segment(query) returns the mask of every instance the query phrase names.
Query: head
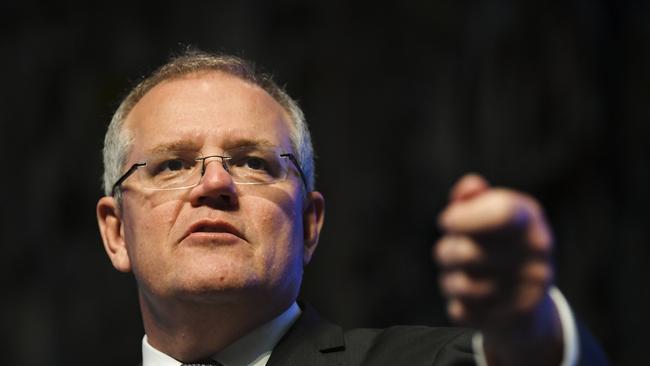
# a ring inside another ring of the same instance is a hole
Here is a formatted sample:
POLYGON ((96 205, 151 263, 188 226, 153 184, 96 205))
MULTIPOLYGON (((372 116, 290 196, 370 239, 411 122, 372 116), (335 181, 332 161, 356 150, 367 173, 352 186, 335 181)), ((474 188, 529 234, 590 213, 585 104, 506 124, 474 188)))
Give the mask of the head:
POLYGON ((300 287, 303 267, 309 262, 316 247, 323 221, 324 203, 322 195, 314 190, 313 154, 309 135, 302 113, 295 102, 267 76, 257 74, 251 65, 236 57, 193 52, 173 59, 139 84, 128 94, 114 115, 107 132, 104 150, 104 187, 106 195, 98 202, 97 213, 104 246, 115 268, 125 272, 133 272, 138 283, 143 314, 162 311, 161 304, 170 303, 247 304, 256 306, 261 300, 270 305, 285 306, 294 300, 300 287), (148 161, 154 152, 180 150, 195 157, 226 155, 229 150, 241 146, 271 146, 279 152, 294 154, 306 177, 306 185, 294 170, 283 180, 268 184, 254 185, 237 185, 218 159, 206 160, 205 172, 198 185, 183 189, 163 191, 146 189, 128 177, 113 196, 112 186, 131 164, 148 161))
MULTIPOLYGON (((315 187, 314 154, 310 134, 302 111, 296 102, 280 87, 273 80, 270 75, 257 72, 255 66, 246 60, 230 55, 217 55, 193 50, 189 50, 183 55, 173 58, 135 86, 122 101, 111 119, 104 141, 103 158, 104 163, 103 186, 105 195, 111 195, 112 186, 123 173, 126 157, 129 151, 132 141, 128 130, 123 129, 123 125, 131 110, 146 93, 161 82, 178 78, 201 71, 218 71, 235 76, 259 87, 264 90, 282 106, 288 115, 290 126, 290 137, 291 143, 307 181, 307 191, 313 191, 315 187)), ((119 201, 120 193, 118 189, 116 196, 119 201)))

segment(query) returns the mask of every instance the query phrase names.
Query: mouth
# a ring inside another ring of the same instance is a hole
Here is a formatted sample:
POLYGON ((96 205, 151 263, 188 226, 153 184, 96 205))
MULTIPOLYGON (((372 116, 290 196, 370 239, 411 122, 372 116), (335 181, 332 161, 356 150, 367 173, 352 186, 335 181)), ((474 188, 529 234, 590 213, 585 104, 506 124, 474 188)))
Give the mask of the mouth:
POLYGON ((225 242, 236 241, 240 239, 245 241, 245 238, 240 231, 228 222, 217 220, 200 220, 190 226, 186 233, 182 237, 181 241, 190 238, 197 240, 203 239, 212 241, 225 242))

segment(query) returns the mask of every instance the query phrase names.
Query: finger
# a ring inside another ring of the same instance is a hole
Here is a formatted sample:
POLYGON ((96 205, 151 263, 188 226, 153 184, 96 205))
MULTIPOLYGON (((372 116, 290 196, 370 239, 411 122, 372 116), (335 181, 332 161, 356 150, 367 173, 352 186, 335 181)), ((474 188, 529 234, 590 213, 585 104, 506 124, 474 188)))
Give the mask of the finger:
POLYGON ((467 321, 466 317, 467 319, 465 308, 462 303, 459 299, 450 299, 447 304, 447 312, 449 316, 453 321, 458 323, 467 321))
POLYGON ((489 183, 481 176, 474 173, 470 173, 465 175, 457 182, 453 186, 450 193, 450 201, 459 201, 469 199, 489 189, 489 183))
POLYGON ((463 325, 481 328, 485 324, 490 322, 494 315, 498 315, 498 312, 494 312, 494 304, 497 303, 493 300, 487 301, 474 301, 470 299, 452 298, 447 302, 447 312, 451 320, 456 323, 463 325))
POLYGON ((470 234, 487 232, 508 227, 523 227, 529 222, 535 208, 530 202, 521 195, 513 191, 502 189, 492 189, 469 200, 457 201, 448 206, 442 213, 440 217, 440 224, 444 230, 451 232, 470 234))
POLYGON ((444 296, 450 299, 459 299, 465 301, 469 301, 486 300, 494 297, 496 293, 496 283, 489 278, 479 277, 472 277, 466 272, 458 270, 442 274, 440 278, 440 286, 444 296))
POLYGON ((485 260, 485 254, 483 248, 469 237, 462 235, 446 235, 438 241, 434 248, 434 257, 440 266, 445 267, 470 266, 474 266, 478 265, 485 260))

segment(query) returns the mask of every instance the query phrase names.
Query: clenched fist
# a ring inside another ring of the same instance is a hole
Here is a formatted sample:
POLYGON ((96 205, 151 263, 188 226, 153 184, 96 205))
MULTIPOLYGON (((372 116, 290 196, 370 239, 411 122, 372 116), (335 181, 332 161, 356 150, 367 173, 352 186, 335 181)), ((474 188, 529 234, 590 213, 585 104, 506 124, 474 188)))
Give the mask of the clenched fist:
POLYGON ((448 312, 452 320, 480 329, 484 335, 486 353, 491 364, 518 364, 528 357, 524 364, 558 364, 561 358, 562 342, 558 317, 547 292, 553 280, 553 270, 550 259, 553 239, 541 208, 534 198, 513 190, 492 187, 480 176, 471 174, 464 177, 452 187, 449 204, 439 216, 439 224, 444 234, 434 248, 434 257, 441 269, 440 281, 442 290, 448 301, 448 312), (544 354, 531 360, 529 351, 538 350, 539 346, 544 354))

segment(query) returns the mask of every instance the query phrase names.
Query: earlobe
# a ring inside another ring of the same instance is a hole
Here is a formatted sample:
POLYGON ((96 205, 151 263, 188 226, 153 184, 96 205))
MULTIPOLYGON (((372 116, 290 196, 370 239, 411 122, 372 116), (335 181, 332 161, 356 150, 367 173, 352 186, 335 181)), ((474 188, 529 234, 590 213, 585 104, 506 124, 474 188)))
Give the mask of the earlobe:
POLYGON ((324 219, 325 204, 323 195, 320 192, 314 191, 307 194, 305 209, 303 213, 304 250, 303 259, 303 265, 307 265, 309 263, 318 243, 319 235, 323 225, 324 219))
POLYGON ((114 267, 121 272, 131 272, 131 267, 127 247, 124 240, 124 235, 121 218, 116 200, 112 197, 105 196, 100 199, 97 204, 96 211, 98 223, 104 247, 114 267))

